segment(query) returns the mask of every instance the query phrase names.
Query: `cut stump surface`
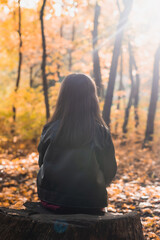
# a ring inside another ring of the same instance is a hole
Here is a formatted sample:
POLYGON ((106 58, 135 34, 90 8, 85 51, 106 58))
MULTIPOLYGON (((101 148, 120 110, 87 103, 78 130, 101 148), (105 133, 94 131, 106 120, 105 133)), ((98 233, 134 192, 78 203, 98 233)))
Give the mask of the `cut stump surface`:
POLYGON ((130 213, 122 215, 114 215, 106 212, 103 216, 96 215, 82 214, 56 214, 50 211, 43 208, 40 203, 27 202, 25 205, 27 209, 21 210, 12 209, 4 208, 0 207, 0 240, 67 240, 132 240, 144 240, 141 222, 140 217, 137 213, 130 213))

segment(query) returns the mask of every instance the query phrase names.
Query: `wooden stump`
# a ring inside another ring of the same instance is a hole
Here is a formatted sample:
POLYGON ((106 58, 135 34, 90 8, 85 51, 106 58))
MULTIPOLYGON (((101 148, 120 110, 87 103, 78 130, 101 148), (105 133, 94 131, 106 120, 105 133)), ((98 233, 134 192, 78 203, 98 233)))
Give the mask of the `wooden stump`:
POLYGON ((144 240, 140 218, 137 213, 130 213, 122 215, 114 215, 106 212, 103 216, 84 214, 55 214, 52 212, 41 207, 40 203, 26 203, 27 208, 24 210, 19 210, 4 208, 0 208, 0 239, 5 240, 105 240, 144 240))

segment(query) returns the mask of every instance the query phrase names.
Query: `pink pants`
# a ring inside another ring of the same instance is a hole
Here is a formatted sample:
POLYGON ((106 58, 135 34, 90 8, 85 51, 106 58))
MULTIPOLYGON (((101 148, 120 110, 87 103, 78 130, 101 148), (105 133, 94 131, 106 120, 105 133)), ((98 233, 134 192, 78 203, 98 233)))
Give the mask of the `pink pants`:
POLYGON ((66 207, 50 204, 46 202, 41 200, 41 202, 42 206, 46 208, 55 211, 53 212, 62 213, 81 213, 96 214, 100 215, 105 213, 105 208, 86 208, 88 209, 80 208, 72 208, 66 207))
POLYGON ((61 206, 59 206, 47 203, 47 202, 41 200, 41 203, 43 206, 44 207, 55 211, 56 210, 61 208, 61 206))

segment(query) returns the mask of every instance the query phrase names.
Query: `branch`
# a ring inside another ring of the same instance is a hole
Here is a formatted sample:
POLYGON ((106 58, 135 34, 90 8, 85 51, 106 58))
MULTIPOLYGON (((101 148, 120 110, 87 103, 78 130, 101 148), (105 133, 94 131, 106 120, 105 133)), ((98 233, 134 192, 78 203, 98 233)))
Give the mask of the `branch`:
POLYGON ((119 12, 121 13, 121 10, 119 0, 116 1, 119 12))
POLYGON ((50 72, 45 75, 47 76, 45 77, 52 76, 56 75, 52 72, 50 72))

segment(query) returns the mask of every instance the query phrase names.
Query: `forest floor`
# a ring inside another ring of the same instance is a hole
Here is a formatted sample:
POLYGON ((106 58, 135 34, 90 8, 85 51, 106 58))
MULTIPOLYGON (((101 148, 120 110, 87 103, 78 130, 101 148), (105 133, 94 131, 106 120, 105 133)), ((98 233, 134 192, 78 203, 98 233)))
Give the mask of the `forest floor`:
MULTIPOLYGON (((116 152, 116 156, 118 164, 118 171, 115 179, 108 189, 109 201, 108 211, 115 214, 125 213, 127 212, 136 211, 140 213, 145 237, 146 240, 153 239, 160 240, 160 157, 159 159, 160 147, 158 144, 151 149, 142 149, 141 144, 132 141, 128 141, 124 144, 121 140, 116 139, 114 141, 116 152)), ((23 151, 24 145, 21 144, 18 151, 16 151, 16 143, 15 148, 4 151, 0 154, 0 206, 8 207, 17 209, 24 208, 23 205, 26 201, 38 201, 36 190, 36 178, 38 170, 38 155, 36 151, 28 146, 30 150, 30 155, 23 151)))

